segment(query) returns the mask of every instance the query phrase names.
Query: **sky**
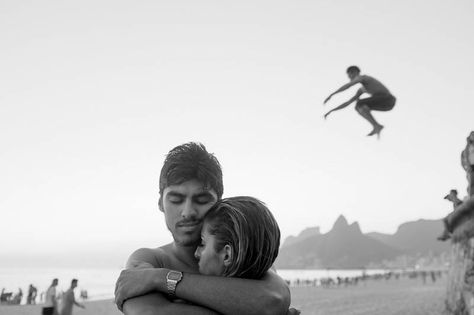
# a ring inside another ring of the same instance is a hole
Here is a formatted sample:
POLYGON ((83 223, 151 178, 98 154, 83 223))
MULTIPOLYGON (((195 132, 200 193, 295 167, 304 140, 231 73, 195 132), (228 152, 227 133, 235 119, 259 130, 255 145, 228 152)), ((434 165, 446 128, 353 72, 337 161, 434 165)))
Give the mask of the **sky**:
POLYGON ((323 233, 329 230, 342 213, 350 223, 358 221, 363 232, 395 233, 400 223, 421 219, 439 219, 448 214, 452 206, 442 197, 454 187, 465 197, 467 181, 459 160, 469 132, 474 129, 473 83, 474 63, 474 2, 467 0, 451 1, 428 0, 410 1, 351 0, 325 1, 108 1, 0 1, 0 212, 0 247, 3 254, 73 252, 90 249, 106 252, 118 248, 156 247, 172 240, 157 206, 159 173, 166 153, 175 146, 190 141, 202 142, 221 162, 224 175, 224 196, 249 195, 265 201, 279 223, 283 238, 300 233, 306 227, 319 226, 323 233), (380 140, 365 135, 372 129, 351 106, 324 119, 324 113, 353 96, 357 86, 335 96, 323 107, 323 99, 348 80, 344 70, 350 65, 358 65, 362 71, 382 81, 398 99, 391 112, 374 112, 374 116, 385 126, 380 140))

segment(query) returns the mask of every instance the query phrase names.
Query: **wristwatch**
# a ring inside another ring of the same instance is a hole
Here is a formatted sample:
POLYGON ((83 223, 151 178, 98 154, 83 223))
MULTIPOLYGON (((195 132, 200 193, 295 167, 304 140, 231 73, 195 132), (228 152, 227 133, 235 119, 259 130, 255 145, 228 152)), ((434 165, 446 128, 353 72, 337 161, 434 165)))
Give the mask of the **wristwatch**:
POLYGON ((173 298, 176 297, 176 287, 178 283, 182 280, 183 276, 182 272, 170 270, 167 274, 166 279, 166 283, 167 287, 168 295, 173 298))

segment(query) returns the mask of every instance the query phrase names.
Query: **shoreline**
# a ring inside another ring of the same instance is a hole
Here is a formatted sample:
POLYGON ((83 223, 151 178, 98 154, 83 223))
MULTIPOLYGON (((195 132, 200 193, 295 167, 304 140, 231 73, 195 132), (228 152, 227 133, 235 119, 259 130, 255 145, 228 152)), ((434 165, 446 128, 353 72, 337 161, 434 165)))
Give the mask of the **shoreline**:
MULTIPOLYGON (((445 276, 435 282, 429 281, 423 282, 421 278, 412 279, 408 278, 371 280, 355 285, 325 288, 320 286, 308 286, 290 287, 292 306, 300 310, 305 315, 394 315, 398 314, 415 315, 439 315, 443 314, 446 291, 446 278, 445 276)), ((86 309, 74 307, 73 315, 118 315, 122 314, 117 308, 112 299, 104 299, 84 302, 86 309)), ((0 314, 17 315, 34 315, 41 314, 42 304, 35 305, 0 305, 0 314)))

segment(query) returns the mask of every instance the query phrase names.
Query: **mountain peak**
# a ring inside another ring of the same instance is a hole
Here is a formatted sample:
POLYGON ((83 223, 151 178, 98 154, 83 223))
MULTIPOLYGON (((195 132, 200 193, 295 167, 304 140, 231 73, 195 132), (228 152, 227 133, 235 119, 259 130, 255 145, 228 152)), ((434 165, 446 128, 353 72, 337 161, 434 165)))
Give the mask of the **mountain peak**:
POLYGON ((346 228, 348 225, 348 223, 346 219, 343 215, 340 215, 337 219, 333 226, 333 230, 342 228, 346 228))

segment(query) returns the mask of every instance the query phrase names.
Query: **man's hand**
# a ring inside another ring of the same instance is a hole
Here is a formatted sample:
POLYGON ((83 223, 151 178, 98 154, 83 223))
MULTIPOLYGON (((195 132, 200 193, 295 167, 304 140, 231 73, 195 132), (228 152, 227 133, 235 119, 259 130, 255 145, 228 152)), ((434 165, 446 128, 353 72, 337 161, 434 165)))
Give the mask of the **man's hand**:
POLYGON ((153 268, 141 268, 139 269, 131 269, 123 270, 120 275, 117 281, 115 291, 115 301, 119 309, 122 310, 122 306, 125 300, 134 297, 143 295, 151 292, 156 290, 156 281, 159 277, 159 269, 153 268))
POLYGON ((331 99, 332 95, 333 94, 329 95, 324 101, 323 104, 325 104, 331 99))

